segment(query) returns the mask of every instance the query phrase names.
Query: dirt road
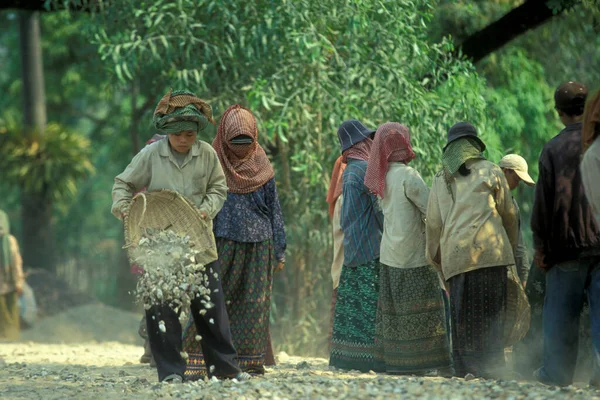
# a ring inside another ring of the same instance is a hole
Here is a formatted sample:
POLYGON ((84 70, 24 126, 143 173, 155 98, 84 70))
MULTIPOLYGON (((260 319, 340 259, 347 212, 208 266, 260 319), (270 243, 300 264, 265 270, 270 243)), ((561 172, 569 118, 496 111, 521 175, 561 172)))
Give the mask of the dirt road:
POLYGON ((154 369, 137 363, 142 349, 138 346, 115 343, 63 344, 42 344, 27 342, 21 343, 0 344, 0 399, 109 399, 156 399, 160 398, 193 399, 364 399, 416 398, 423 399, 585 399, 600 398, 600 392, 576 387, 558 389, 525 382, 472 380, 378 375, 336 371, 329 370, 326 360, 290 357, 281 352, 279 366, 272 369, 264 376, 241 383, 233 381, 200 382, 177 385, 158 384, 154 369))

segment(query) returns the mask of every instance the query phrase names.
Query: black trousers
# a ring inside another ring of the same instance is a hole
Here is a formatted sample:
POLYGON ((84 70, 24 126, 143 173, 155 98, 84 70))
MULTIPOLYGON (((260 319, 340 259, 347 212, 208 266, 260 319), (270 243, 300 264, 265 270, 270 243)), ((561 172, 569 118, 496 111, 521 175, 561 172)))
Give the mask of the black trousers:
MULTIPOLYGON (((194 299, 191 305, 191 311, 198 334, 202 337, 200 342, 207 367, 209 367, 208 376, 225 377, 233 377, 240 372, 237 362, 237 354, 232 342, 228 315, 226 310, 223 292, 220 281, 208 272, 211 295, 211 302, 215 305, 203 315, 198 312, 203 308, 199 298, 194 299), (214 366, 214 370, 210 371, 210 366, 214 366)), ((172 374, 183 376, 186 368, 186 362, 181 355, 182 349, 182 327, 178 319, 178 314, 167 305, 154 306, 146 311, 147 331, 151 349, 156 363, 159 381, 172 374), (164 321, 166 332, 160 332, 159 325, 160 320, 164 321)), ((207 270, 211 269, 220 276, 220 266, 218 260, 207 265, 207 270)))

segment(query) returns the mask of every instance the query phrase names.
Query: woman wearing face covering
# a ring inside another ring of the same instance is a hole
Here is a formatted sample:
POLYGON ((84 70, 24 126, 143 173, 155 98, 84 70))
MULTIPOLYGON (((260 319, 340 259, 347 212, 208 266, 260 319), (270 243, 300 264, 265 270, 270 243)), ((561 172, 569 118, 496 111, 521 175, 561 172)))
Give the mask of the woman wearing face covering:
MULTIPOLYGON (((222 274, 222 281, 234 345, 237 351, 240 368, 246 372, 263 374, 269 335, 269 319, 271 304, 272 275, 274 270, 279 271, 284 267, 286 243, 283 218, 275 184, 274 171, 263 149, 258 142, 258 133, 256 121, 251 111, 237 104, 227 109, 222 117, 213 145, 223 168, 229 189, 226 202, 214 221, 214 228, 222 274)), ((190 325, 185 334, 184 349, 189 354, 187 378, 198 378, 203 372, 203 359, 195 338, 194 326, 190 325)))
POLYGON ((365 185, 379 198, 384 217, 384 226, 380 256, 381 265, 379 298, 377 312, 375 342, 375 360, 377 371, 399 374, 422 374, 436 370, 448 374, 450 366, 450 353, 445 320, 444 302, 440 291, 441 285, 437 271, 427 263, 425 256, 425 218, 429 189, 418 172, 408 165, 415 157, 410 141, 410 133, 407 127, 396 122, 388 122, 379 127, 376 134, 365 178, 365 185))
POLYGON ((18 298, 22 294, 24 281, 24 277, 22 269, 22 261, 17 240, 14 236, 10 234, 10 226, 8 216, 4 211, 0 210, 0 339, 7 339, 11 340, 18 339, 20 326, 19 323, 19 315, 18 298))

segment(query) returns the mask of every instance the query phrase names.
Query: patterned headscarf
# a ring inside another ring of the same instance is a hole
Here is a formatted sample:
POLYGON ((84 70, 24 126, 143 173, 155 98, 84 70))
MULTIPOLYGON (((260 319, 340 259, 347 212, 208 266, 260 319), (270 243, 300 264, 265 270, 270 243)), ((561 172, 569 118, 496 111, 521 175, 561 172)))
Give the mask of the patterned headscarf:
POLYGON ((385 181, 389 162, 401 162, 407 164, 415 158, 415 154, 410 143, 410 133, 407 127, 396 122, 388 122, 378 127, 375 137, 364 181, 366 187, 373 193, 382 198, 384 197, 385 181))
POLYGON ((585 110, 583 118, 582 139, 583 151, 585 152, 588 148, 600 134, 600 89, 592 97, 587 104, 585 110))
POLYGON ((329 205, 329 213, 330 217, 333 217, 336 202, 339 197, 342 193, 342 181, 343 173, 345 169, 346 165, 342 160, 342 155, 336 161, 332 173, 331 180, 326 199, 326 201, 329 205))
POLYGON ((215 124, 212 114, 212 109, 210 105, 204 101, 196 97, 193 93, 183 90, 174 91, 170 90, 159 102, 154 112, 153 123, 156 129, 166 134, 174 134, 185 131, 193 131, 198 132, 202 130, 207 126, 208 122, 215 124))
POLYGON ((368 161, 371 152, 371 148, 373 143, 372 139, 366 138, 360 142, 352 146, 342 153, 342 162, 347 163, 348 158, 351 158, 359 160, 368 161))
POLYGON ((481 143, 473 137, 463 137, 449 143, 445 149, 442 158, 442 163, 445 181, 448 189, 454 200, 454 195, 451 189, 451 182, 456 173, 465 162, 471 159, 484 159, 481 143))
POLYGON ((8 216, 4 211, 0 210, 0 271, 6 279, 8 273, 9 275, 12 269, 11 267, 10 230, 10 224, 8 216))
POLYGON ((216 136, 213 142, 213 146, 218 156, 224 171, 230 193, 249 193, 254 192, 274 177, 274 170, 264 150, 258 142, 258 131, 256 121, 250 110, 239 105, 233 105, 226 110, 221 119, 216 136), (242 135, 252 138, 252 143, 244 144, 232 144, 231 140, 242 135))

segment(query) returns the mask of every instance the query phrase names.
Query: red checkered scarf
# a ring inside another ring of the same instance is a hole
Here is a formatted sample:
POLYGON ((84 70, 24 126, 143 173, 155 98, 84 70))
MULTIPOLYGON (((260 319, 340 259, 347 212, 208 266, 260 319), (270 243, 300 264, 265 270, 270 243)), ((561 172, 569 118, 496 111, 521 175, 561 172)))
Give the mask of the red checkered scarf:
POLYGON ((382 125, 377 129, 371 154, 365 176, 365 186, 373 193, 382 198, 384 197, 385 181, 389 162, 401 162, 407 164, 415 158, 415 154, 410 143, 410 134, 409 129, 405 126, 395 122, 389 122, 382 125))
POLYGON ((212 144, 218 156, 224 171, 230 193, 250 193, 257 190, 274 177, 274 170, 264 150, 258 143, 258 131, 256 121, 250 110, 238 105, 233 105, 226 110, 221 119, 216 136, 212 144), (250 136, 254 141, 250 144, 239 145, 231 144, 231 140, 241 135, 250 136))
POLYGON ((326 201, 329 205, 329 213, 330 217, 333 217, 336 202, 339 197, 342 193, 342 181, 343 173, 345 169, 346 165, 342 160, 342 155, 336 161, 333 169, 330 184, 327 195, 326 201))
POLYGON ((349 148, 342 153, 342 162, 347 164, 347 159, 351 158, 359 160, 368 161, 372 146, 373 142, 370 138, 365 138, 365 139, 349 148))

